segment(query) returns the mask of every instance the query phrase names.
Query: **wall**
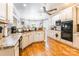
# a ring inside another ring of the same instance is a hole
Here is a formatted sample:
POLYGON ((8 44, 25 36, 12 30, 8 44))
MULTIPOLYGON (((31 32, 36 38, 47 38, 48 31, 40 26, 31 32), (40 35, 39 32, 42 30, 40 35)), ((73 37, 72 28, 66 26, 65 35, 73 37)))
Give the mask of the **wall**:
POLYGON ((37 20, 39 21, 27 20, 26 20, 24 25, 27 27, 30 26, 28 27, 32 27, 33 23, 35 26, 36 27, 42 27, 42 21, 37 20))

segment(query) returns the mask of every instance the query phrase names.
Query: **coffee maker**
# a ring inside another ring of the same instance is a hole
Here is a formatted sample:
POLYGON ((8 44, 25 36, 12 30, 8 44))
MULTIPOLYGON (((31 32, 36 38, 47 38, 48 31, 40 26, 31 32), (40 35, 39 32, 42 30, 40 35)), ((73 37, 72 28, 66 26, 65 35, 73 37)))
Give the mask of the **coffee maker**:
POLYGON ((16 33, 17 29, 16 30, 16 26, 12 26, 11 29, 11 33, 16 33))

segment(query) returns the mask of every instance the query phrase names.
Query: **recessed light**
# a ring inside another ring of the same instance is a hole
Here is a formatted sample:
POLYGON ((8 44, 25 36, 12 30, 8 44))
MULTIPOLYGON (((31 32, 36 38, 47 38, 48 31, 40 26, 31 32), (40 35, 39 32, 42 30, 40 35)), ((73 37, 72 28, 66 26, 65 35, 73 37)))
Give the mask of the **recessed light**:
POLYGON ((24 7, 28 6, 26 5, 28 4, 23 4, 24 7))

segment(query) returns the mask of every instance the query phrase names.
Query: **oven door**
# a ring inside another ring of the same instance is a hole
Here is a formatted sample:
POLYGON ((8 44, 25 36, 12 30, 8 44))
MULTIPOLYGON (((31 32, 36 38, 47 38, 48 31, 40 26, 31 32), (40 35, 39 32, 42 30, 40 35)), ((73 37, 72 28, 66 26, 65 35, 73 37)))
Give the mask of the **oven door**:
POLYGON ((71 21, 64 21, 66 22, 62 22, 61 29, 61 38, 65 40, 73 42, 73 22, 71 21))
POLYGON ((73 34, 72 33, 62 32, 61 33, 61 38, 65 40, 73 42, 73 34))

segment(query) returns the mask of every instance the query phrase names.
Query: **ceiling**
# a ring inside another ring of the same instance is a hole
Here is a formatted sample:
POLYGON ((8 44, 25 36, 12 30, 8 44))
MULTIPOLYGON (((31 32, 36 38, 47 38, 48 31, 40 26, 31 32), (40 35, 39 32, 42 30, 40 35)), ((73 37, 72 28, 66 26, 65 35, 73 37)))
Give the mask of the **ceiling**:
POLYGON ((53 11, 53 13, 55 13, 60 10, 68 6, 70 4, 58 3, 14 3, 14 5, 18 12, 20 13, 21 17, 21 18, 28 19, 36 20, 40 19, 44 19, 48 18, 48 16, 45 12, 44 14, 43 6, 47 7, 46 8, 46 10, 50 10, 55 8, 59 9, 57 11, 53 11), (26 4, 26 6, 22 6, 25 4, 26 4))

